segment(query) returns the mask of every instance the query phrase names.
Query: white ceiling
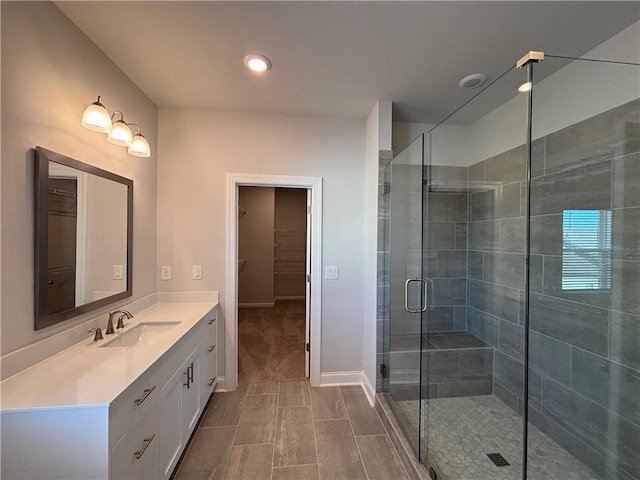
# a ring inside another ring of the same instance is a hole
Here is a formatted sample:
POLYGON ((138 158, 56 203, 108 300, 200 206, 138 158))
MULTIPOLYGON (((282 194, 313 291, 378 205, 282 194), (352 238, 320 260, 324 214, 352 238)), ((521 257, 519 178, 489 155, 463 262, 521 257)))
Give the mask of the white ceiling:
POLYGON ((188 107, 354 118, 366 118, 377 98, 394 101, 394 120, 435 123, 475 93, 457 88, 458 80, 471 73, 484 72, 492 81, 530 49, 559 55, 580 56, 640 18, 640 2, 587 1, 583 2, 528 1, 522 2, 285 2, 132 2, 81 2, 63 1, 55 3, 157 106, 188 107), (242 64, 243 55, 254 52, 264 53, 274 62, 268 75, 258 76, 249 73, 242 64))

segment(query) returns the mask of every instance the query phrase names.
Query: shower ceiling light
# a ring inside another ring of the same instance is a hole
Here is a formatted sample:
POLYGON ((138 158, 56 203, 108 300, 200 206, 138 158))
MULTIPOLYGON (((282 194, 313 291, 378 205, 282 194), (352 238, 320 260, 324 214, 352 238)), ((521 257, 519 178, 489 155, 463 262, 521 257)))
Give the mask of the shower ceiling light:
POLYGON ((246 67, 255 72, 260 73, 266 72, 270 69, 272 65, 270 60, 266 56, 259 54, 249 54, 244 57, 243 61, 246 67))
POLYGON ((530 91, 532 88, 532 83, 530 82, 526 82, 524 83, 518 87, 518 91, 522 93, 530 91))
POLYGON ((485 83, 487 78, 485 74, 479 73, 475 73, 477 74, 472 74, 465 77, 459 81, 458 86, 464 89, 474 89, 479 87, 485 83))

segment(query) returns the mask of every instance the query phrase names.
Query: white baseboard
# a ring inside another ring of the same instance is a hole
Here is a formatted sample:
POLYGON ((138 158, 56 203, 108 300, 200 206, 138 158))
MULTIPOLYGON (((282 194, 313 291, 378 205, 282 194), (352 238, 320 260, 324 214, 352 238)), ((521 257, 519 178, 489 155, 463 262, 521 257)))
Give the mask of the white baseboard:
POLYGON ((363 371, 362 376, 362 386, 369 402, 372 407, 375 407, 375 389, 368 378, 363 371))
POLYGON ((360 385, 363 389, 371 406, 375 406, 375 390, 366 376, 363 371, 349 371, 345 372, 325 372, 320 374, 320 387, 333 386, 337 386, 360 385))
POLYGON ((238 308, 250 308, 269 307, 274 307, 274 302, 269 303, 268 302, 264 303, 238 303, 238 308))
POLYGON ((226 380, 225 376, 220 376, 217 381, 215 387, 214 392, 227 392, 226 385, 226 380))

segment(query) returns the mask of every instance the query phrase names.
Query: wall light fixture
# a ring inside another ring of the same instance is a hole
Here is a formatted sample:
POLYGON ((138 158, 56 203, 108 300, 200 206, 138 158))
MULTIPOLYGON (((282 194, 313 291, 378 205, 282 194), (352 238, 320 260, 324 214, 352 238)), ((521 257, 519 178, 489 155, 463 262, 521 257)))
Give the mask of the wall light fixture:
POLYGON ((106 108, 101 102, 101 96, 98 96, 97 101, 87 106, 83 114, 81 123, 84 128, 103 133, 107 133, 107 140, 111 143, 122 146, 128 147, 128 153, 135 156, 142 157, 150 157, 151 154, 148 142, 142 134, 138 125, 125 122, 123 112, 116 111, 110 116, 106 108), (135 126, 139 132, 134 136, 129 126, 135 126), (119 114, 120 118, 116 121, 115 117, 119 114))

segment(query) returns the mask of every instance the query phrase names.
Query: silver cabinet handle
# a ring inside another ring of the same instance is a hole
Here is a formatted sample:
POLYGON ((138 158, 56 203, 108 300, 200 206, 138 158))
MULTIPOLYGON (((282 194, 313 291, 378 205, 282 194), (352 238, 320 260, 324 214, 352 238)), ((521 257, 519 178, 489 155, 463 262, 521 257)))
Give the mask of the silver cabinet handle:
POLYGON ((148 447, 153 440, 155 438, 156 434, 152 434, 150 438, 145 438, 143 442, 143 447, 138 451, 134 452, 136 459, 140 459, 145 452, 148 447))
POLYGON ((414 278, 412 279, 407 279, 405 283, 404 296, 404 306, 405 310, 409 313, 418 313, 425 312, 427 308, 427 296, 428 290, 427 285, 427 281, 423 279, 414 278), (423 297, 421 300, 422 305, 417 308, 409 308, 408 301, 408 292, 409 286, 411 282, 421 282, 423 286, 423 297))
POLYGON ((149 395, 155 390, 156 386, 155 385, 150 388, 143 391, 143 394, 141 398, 137 399, 134 400, 135 404, 138 405, 142 404, 149 395))
POLYGON ((213 379, 212 377, 208 383, 208 387, 211 387, 213 384, 216 378, 215 376, 213 379))
POLYGON ((207 351, 209 353, 210 353, 214 350, 215 346, 210 346, 207 351))

